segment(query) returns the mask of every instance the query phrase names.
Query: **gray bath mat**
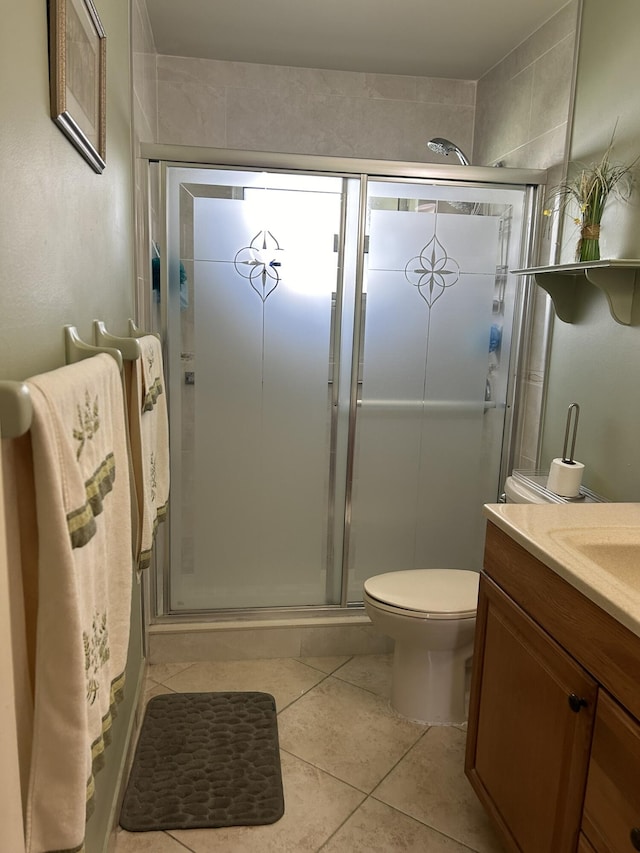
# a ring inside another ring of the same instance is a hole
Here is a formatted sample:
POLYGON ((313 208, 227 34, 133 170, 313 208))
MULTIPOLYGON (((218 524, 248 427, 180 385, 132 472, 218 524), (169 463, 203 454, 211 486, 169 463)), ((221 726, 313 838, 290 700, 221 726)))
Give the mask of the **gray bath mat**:
POLYGON ((285 813, 280 763, 275 702, 270 694, 259 692, 226 692, 158 695, 148 703, 121 811, 120 825, 130 832, 269 824, 278 820, 285 813))

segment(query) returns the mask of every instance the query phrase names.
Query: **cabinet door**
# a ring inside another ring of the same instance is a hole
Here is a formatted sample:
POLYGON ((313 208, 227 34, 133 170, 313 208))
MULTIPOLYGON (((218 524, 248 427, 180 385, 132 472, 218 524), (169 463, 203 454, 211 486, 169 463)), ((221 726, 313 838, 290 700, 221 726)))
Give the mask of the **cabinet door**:
POLYGON ((631 853, 635 850, 640 850, 640 725, 616 704, 603 690, 599 694, 586 793, 583 823, 583 830, 598 853, 631 853))
POLYGON ((577 663, 492 582, 483 574, 480 585, 465 770, 472 786, 501 831, 508 848, 525 853, 572 853, 577 847, 597 691, 597 684, 577 663))
POLYGON ((590 843, 586 837, 581 833, 579 839, 579 841, 577 853, 598 853, 595 849, 590 843))

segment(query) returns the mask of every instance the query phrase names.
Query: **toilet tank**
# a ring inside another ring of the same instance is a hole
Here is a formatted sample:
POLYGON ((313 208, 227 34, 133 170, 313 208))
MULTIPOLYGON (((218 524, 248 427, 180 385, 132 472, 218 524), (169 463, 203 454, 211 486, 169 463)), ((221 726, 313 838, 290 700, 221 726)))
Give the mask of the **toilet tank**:
POLYGON ((506 503, 531 503, 606 502, 605 498, 581 486, 579 495, 575 498, 570 498, 557 495, 546 488, 548 472, 534 471, 524 471, 514 470, 511 475, 506 479, 504 489, 504 498, 506 503))

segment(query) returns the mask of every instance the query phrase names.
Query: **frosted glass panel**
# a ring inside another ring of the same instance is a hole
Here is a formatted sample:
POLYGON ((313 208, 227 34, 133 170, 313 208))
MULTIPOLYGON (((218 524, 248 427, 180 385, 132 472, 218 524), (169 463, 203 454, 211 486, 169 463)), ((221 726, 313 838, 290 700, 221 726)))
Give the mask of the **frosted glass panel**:
POLYGON ((507 372, 508 347, 503 340, 504 325, 512 321, 513 293, 505 294, 505 258, 511 249, 507 244, 514 218, 514 194, 476 190, 476 197, 459 189, 372 184, 370 190, 363 366, 356 434, 351 530, 349 540, 349 599, 361 601, 363 580, 376 573, 413 568, 457 567, 478 570, 481 566, 483 526, 482 505, 497 498, 500 447, 504 422, 506 382, 497 382, 507 372))
POLYGON ((195 197, 193 201, 193 326, 195 377, 192 483, 183 503, 193 515, 193 563, 189 571, 173 572, 172 605, 175 609, 227 608, 327 604, 327 562, 332 552, 328 539, 328 519, 332 496, 329 476, 332 446, 331 368, 338 269, 334 240, 340 229, 342 181, 333 180, 333 193, 245 187, 232 198, 195 197))

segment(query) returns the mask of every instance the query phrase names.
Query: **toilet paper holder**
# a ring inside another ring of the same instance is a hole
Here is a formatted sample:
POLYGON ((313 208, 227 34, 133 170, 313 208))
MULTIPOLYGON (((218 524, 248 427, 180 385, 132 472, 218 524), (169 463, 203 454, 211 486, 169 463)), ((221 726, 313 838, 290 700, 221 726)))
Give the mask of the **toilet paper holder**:
POLYGON ((553 459, 551 463, 547 485, 549 491, 571 500, 581 500, 581 487, 584 465, 576 461, 574 457, 580 406, 576 403, 571 403, 568 409, 562 457, 553 459), (571 436, 571 448, 568 447, 571 436))
POLYGON ((567 418, 564 441, 563 450, 562 461, 567 464, 571 465, 575 464, 574 458, 580 407, 578 403, 571 403, 568 408, 567 418), (573 426, 570 454, 567 454, 572 415, 575 411, 575 418, 573 426))

